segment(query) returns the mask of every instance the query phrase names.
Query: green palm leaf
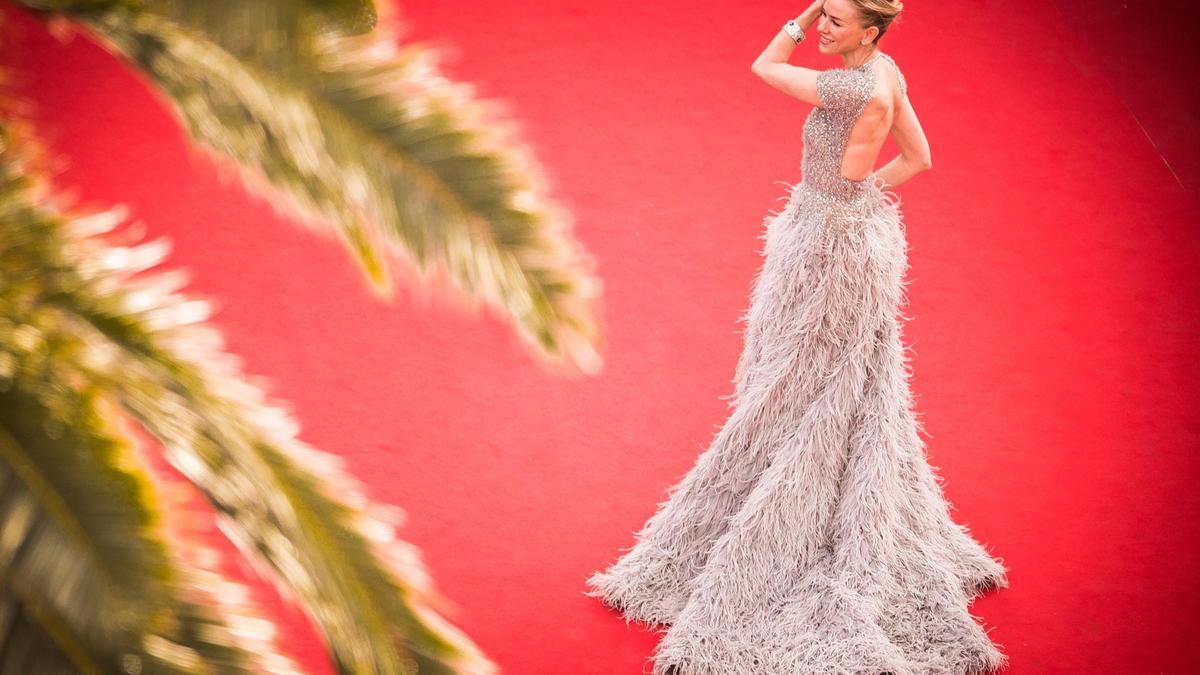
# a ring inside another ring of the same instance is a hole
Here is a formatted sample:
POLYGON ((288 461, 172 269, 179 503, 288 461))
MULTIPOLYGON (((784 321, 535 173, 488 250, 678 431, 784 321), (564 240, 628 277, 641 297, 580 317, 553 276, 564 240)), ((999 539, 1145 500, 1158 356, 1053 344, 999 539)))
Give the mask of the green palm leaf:
POLYGON ((378 17, 374 3, 370 0, 305 0, 305 5, 310 11, 320 14, 323 20, 335 30, 344 34, 356 35, 368 32, 376 26, 378 17))
POLYGON ((63 218, 28 195, 24 171, 0 172, 0 258, 5 274, 3 316, 26 316, 12 335, 0 335, 0 346, 16 345, 0 355, 0 372, 36 372, 50 363, 67 370, 59 379, 83 383, 110 398, 163 444, 171 461, 199 487, 220 512, 222 529, 268 573, 284 594, 296 598, 317 623, 343 673, 492 673, 496 669, 463 634, 437 612, 452 607, 433 590, 416 549, 394 537, 395 516, 365 498, 359 485, 341 469, 339 461, 298 441, 294 423, 279 409, 265 403, 260 389, 248 383, 232 357, 222 350, 219 333, 204 324, 206 305, 176 293, 180 280, 176 274, 143 274, 167 253, 162 242, 115 247, 103 236, 120 221, 114 214, 63 218), (34 348, 51 327, 73 340, 72 358, 51 357, 34 348))
POLYGON ((71 662, 84 671, 113 671, 119 664, 120 651, 133 647, 153 617, 164 612, 170 570, 162 543, 151 534, 153 512, 138 475, 120 470, 117 455, 125 449, 106 432, 93 402, 70 392, 41 387, 54 393, 59 414, 52 414, 45 404, 18 388, 0 394, 0 482, 4 495, 0 515, 5 530, 0 549, 0 573, 12 597, 41 625, 71 662))
POLYGON ((275 2, 254 21, 229 21, 217 26, 191 4, 159 2, 139 11, 122 6, 100 11, 72 11, 101 41, 143 71, 169 100, 192 137, 219 157, 231 158, 246 184, 301 221, 320 228, 329 227, 351 249, 379 290, 390 289, 390 260, 398 253, 420 289, 436 275, 444 276, 474 308, 480 300, 510 316, 524 341, 552 362, 594 373, 601 367, 597 306, 600 284, 592 275, 593 262, 570 237, 570 214, 545 198, 546 184, 512 126, 501 124, 498 107, 475 99, 470 88, 438 75, 432 51, 416 44, 399 47, 387 21, 367 35, 349 36, 316 23, 299 2, 275 2), (248 30, 278 36, 278 40, 247 39, 248 30))
POLYGON ((224 611, 206 588, 231 586, 231 582, 175 564, 156 526, 158 514, 146 474, 136 468, 127 443, 104 420, 112 417, 112 411, 101 414, 99 397, 70 391, 70 384, 16 380, 0 396, 0 522, 4 523, 0 546, 0 615, 8 626, 0 645, 0 673, 58 672, 227 673, 296 672, 290 661, 276 653, 268 635, 255 635, 253 652, 241 645, 248 640, 246 616, 224 611), (37 392, 53 399, 49 402, 38 399, 37 392))
POLYGON ((79 318, 55 306, 51 299, 80 274, 62 255, 65 230, 89 227, 86 221, 66 221, 41 205, 47 191, 36 172, 40 164, 28 141, 18 144, 0 123, 0 525, 0 672, 293 673, 296 667, 278 652, 268 628, 234 585, 194 560, 204 549, 178 531, 170 544, 164 536, 175 512, 151 483, 152 476, 136 456, 111 395, 86 375, 88 364, 105 359, 106 346, 75 330, 79 318))
MULTIPOLYGON (((151 277, 129 294, 121 290, 104 297, 84 291, 61 295, 56 301, 75 308, 97 333, 119 349, 109 360, 88 372, 89 377, 116 391, 126 409, 168 449, 168 458, 204 492, 221 514, 222 530, 243 550, 258 561, 284 594, 296 597, 320 627, 341 670, 356 673, 486 673, 494 670, 467 638, 433 611, 436 605, 448 609, 449 603, 435 594, 415 549, 394 537, 394 521, 384 509, 365 500, 359 485, 344 472, 338 459, 308 447, 295 437, 295 424, 280 410, 264 403, 262 391, 248 383, 231 358, 220 350, 219 335, 198 324, 204 317, 203 306, 166 291, 151 277), (163 293, 154 305, 139 315, 123 309, 137 303, 132 293, 163 293)), ((129 255, 136 260, 147 252, 134 249, 129 255)), ((107 285, 100 277, 90 292, 107 285)))

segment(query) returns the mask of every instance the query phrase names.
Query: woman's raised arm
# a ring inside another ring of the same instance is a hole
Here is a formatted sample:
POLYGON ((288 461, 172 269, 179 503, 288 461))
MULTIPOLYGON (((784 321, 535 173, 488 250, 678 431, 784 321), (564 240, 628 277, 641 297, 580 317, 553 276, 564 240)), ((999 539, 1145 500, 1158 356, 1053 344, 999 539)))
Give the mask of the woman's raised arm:
MULTIPOLYGON (((822 105, 816 84, 816 79, 820 71, 815 69, 790 65, 787 62, 796 45, 792 38, 781 29, 775 36, 763 52, 756 58, 751 67, 751 71, 773 87, 795 98, 817 106, 822 105)), ((823 7, 823 0, 817 0, 794 20, 805 32, 820 17, 823 7)))

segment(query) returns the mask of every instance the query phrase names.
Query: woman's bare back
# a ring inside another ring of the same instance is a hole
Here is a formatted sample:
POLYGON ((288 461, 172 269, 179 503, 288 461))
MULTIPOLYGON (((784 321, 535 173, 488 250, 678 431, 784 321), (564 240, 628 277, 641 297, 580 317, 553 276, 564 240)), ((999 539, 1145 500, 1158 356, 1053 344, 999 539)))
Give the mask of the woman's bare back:
POLYGON ((851 128, 841 165, 841 175, 846 179, 856 181, 864 180, 870 175, 887 136, 892 129, 897 110, 902 108, 906 96, 899 71, 885 54, 867 66, 875 73, 873 90, 865 108, 851 128))
POLYGON ((840 181, 844 187, 861 182, 872 175, 888 187, 897 186, 932 167, 929 145, 909 98, 906 78, 890 55, 881 52, 858 67, 819 70, 782 63, 753 64, 754 71, 770 85, 793 97, 816 106, 805 123, 806 146, 817 143, 818 149, 806 147, 805 154, 815 160, 809 163, 819 176, 817 180, 832 188, 840 181), (889 133, 896 140, 900 153, 875 172, 871 170, 889 133), (830 136, 836 130, 837 139, 830 136))
POLYGON ((907 86, 899 69, 887 54, 881 54, 883 58, 877 59, 868 66, 875 75, 875 87, 863 112, 851 127, 846 144, 846 154, 842 156, 841 169, 842 178, 849 180, 864 180, 870 174, 889 134, 892 130, 899 110, 904 109, 907 101, 907 86))

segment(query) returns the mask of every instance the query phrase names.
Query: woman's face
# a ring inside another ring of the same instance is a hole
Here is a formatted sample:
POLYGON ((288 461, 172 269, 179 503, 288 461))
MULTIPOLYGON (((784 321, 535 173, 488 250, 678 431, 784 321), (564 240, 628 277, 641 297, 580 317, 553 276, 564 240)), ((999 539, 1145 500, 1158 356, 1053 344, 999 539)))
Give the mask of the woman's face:
POLYGON ((829 54, 840 54, 862 47, 862 41, 868 38, 856 8, 849 0, 824 0, 823 12, 818 21, 819 43, 819 52, 829 54))

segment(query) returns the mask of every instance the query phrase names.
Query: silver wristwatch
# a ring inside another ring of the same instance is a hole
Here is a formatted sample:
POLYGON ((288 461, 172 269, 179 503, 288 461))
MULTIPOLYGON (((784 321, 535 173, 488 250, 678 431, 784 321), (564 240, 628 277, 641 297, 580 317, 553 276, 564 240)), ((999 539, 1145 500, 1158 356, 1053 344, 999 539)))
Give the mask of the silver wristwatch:
POLYGON ((806 36, 804 32, 799 25, 794 20, 790 20, 783 26, 782 30, 788 34, 793 40, 797 44, 804 40, 806 36))

